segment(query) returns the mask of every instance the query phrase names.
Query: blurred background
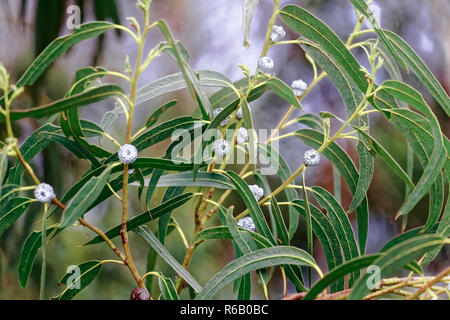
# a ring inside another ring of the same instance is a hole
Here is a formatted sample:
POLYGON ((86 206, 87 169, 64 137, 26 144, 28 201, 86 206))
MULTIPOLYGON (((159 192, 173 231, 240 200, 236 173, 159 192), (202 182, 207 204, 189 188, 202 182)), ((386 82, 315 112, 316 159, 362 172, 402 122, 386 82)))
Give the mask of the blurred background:
MULTIPOLYGON (((240 62, 255 70, 273 5, 272 0, 261 0, 254 16, 250 35, 251 47, 243 48, 242 17, 242 0, 152 0, 151 19, 166 19, 176 38, 182 41, 190 54, 190 63, 195 70, 208 69, 223 73, 233 80, 242 79, 242 73, 237 66, 240 62)), ((17 81, 30 63, 55 37, 70 33, 66 26, 67 6, 78 3, 82 10, 82 21, 105 20, 128 24, 126 17, 135 16, 142 23, 142 17, 133 0, 1 0, 0 5, 0 59, 9 71, 13 82, 17 81)), ((416 50, 446 90, 450 91, 450 2, 446 0, 378 0, 373 3, 379 8, 381 26, 399 34, 416 50)), ((28 88, 16 102, 15 108, 35 106, 63 97, 73 83, 76 70, 86 66, 102 66, 110 70, 124 71, 126 55, 134 64, 136 53, 135 42, 126 34, 110 31, 105 36, 80 43, 59 59, 34 86, 28 88)), ((0 238, 0 299, 38 299, 40 264, 39 254, 26 290, 19 286, 17 269, 23 244, 31 231, 40 228, 40 212, 38 206, 32 208, 0 238)), ((375 163, 375 174, 368 194, 371 216, 367 252, 376 252, 390 239, 401 232, 401 225, 391 220, 404 199, 404 185, 378 158, 375 163)), ((48 297, 57 295, 61 290, 57 285, 69 266, 89 260, 115 258, 106 246, 99 245, 86 248, 78 246, 93 236, 89 231, 79 227, 66 230, 48 245, 48 270, 47 291, 48 297)), ((35 159, 33 164, 41 179, 53 185, 60 198, 89 166, 85 161, 78 161, 64 148, 52 146, 35 159)), ((356 15, 348 0, 290 0, 281 4, 297 4, 309 10, 329 25, 342 39, 346 39, 353 29, 356 15)), ((77 299, 127 299, 135 284, 127 269, 116 265, 105 265, 100 275, 88 288, 77 295, 77 299)), ((230 242, 211 240, 199 246, 194 255, 190 271, 202 285, 235 256, 230 242)), ((299 78, 311 83, 313 74, 302 50, 296 46, 275 46, 267 54, 275 60, 276 75, 288 84, 299 78)), ((324 80, 308 95, 303 104, 307 111, 315 113, 326 110, 345 118, 345 109, 338 92, 329 80, 324 80)), ((268 93, 251 105, 256 128, 273 129, 290 106, 273 94, 268 93)), ((406 168, 406 141, 383 117, 371 116, 371 132, 406 168)), ((137 108, 135 127, 141 127, 152 109, 174 97, 180 102, 166 114, 162 120, 193 113, 194 107, 187 92, 180 91, 151 101, 137 108)), ((120 207, 115 199, 111 198, 85 216, 87 220, 106 230, 120 222, 120 207)), ((162 76, 178 72, 177 66, 168 56, 161 56, 152 63, 148 71, 141 76, 139 87, 162 76)), ((279 149, 293 171, 297 168, 306 145, 293 138, 281 141, 279 149)), ((441 109, 413 75, 404 74, 405 80, 421 91, 438 116, 445 134, 448 135, 450 122, 441 109)), ((189 241, 193 231, 193 200, 174 212, 174 217, 182 227, 189 241)), ((81 117, 99 123, 106 112, 114 108, 113 101, 105 101, 81 109, 81 117)), ((309 185, 319 185, 333 191, 332 166, 325 160, 321 171, 307 177, 309 185)), ((149 246, 139 238, 130 234, 134 259, 141 274, 145 269, 149 246)), ((424 198, 410 214, 407 229, 424 224, 427 217, 428 199, 424 198)), ((43 120, 22 120, 16 123, 14 130, 22 143, 32 132, 44 123, 43 120)), ((165 245, 180 262, 184 258, 184 247, 177 233, 171 233, 165 245)), ((426 273, 432 275, 449 265, 449 251, 444 248, 437 259, 426 268, 426 273)), ((270 297, 277 300, 283 294, 278 268, 269 286, 270 297)), ((120 117, 108 131, 120 142, 124 142, 124 117, 120 117)), ((302 221, 292 244, 305 249, 304 227, 302 221)), ((131 195, 131 216, 143 212, 134 189, 131 195)), ((168 143, 163 142, 148 150, 148 156, 163 156, 168 143)), ((163 40, 156 30, 149 34, 146 50, 150 49, 163 40)), ((354 142, 339 142, 358 164, 354 142)), ((320 266, 326 271, 326 263, 319 245, 315 244, 315 256, 320 266)), ((343 183, 342 204, 346 210, 351 202, 350 192, 343 183)), ((158 261, 156 269, 173 278, 174 272, 162 261, 158 261)), ((152 207, 160 204, 165 189, 158 189, 152 199, 152 207)), ((239 213, 244 206, 235 194, 224 204, 235 204, 239 213)), ((233 298, 232 286, 228 286, 216 298, 233 298)), ((254 279, 254 299, 264 298, 254 279)), ((367 62, 362 52, 355 50, 355 56, 367 67, 367 62)), ((268 178, 273 188, 280 184, 279 178, 273 176, 268 178)), ((286 39, 295 39, 298 35, 286 28, 286 39)), ((381 70, 376 80, 380 84, 387 75, 381 70)), ((102 140, 103 147, 115 152, 115 147, 102 140)), ((415 182, 420 175, 421 168, 417 164, 414 174, 415 182)), ((106 80, 119 83, 128 91, 127 84, 113 79, 106 80)), ((294 287, 288 287, 288 292, 294 292, 294 287)), ((0 127, 3 138, 5 128, 0 127)), ((288 129, 299 129, 300 125, 288 129)))

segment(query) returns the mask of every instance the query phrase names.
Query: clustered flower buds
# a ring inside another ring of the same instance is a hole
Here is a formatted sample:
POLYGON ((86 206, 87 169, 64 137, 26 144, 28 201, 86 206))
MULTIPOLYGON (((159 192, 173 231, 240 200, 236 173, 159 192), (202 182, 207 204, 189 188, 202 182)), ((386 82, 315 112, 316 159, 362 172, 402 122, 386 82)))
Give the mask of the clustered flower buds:
POLYGON ((279 41, 285 37, 286 33, 283 28, 284 27, 280 26, 274 25, 272 29, 271 35, 270 37, 273 42, 275 42, 279 41))
POLYGON ((229 142, 224 139, 220 139, 213 142, 213 150, 217 156, 218 155, 219 157, 223 157, 226 155, 230 152, 230 146, 229 142))
POLYGON ((309 86, 303 80, 299 79, 292 82, 291 86, 293 89, 296 96, 301 96, 307 88, 309 86))
POLYGON ((137 287, 131 292, 130 296, 130 300, 151 300, 151 297, 147 289, 141 287, 137 287))
POLYGON ((264 193, 263 189, 259 187, 259 186, 255 184, 256 185, 249 185, 249 187, 256 200, 259 201, 259 200, 264 194, 264 193))
POLYGON ((320 155, 316 150, 312 149, 308 150, 304 153, 303 158, 304 163, 308 166, 315 166, 319 164, 320 162, 320 155))
POLYGON ((119 148, 118 153, 119 160, 124 164, 130 164, 136 161, 138 155, 138 151, 136 147, 130 144, 124 144, 119 148))
POLYGON ((258 62, 258 70, 262 73, 267 74, 271 74, 273 71, 274 67, 274 63, 272 59, 269 57, 265 56, 261 58, 260 58, 258 62))
POLYGON ((55 194, 53 189, 51 185, 44 183, 39 183, 34 190, 34 195, 36 200, 42 203, 46 203, 50 202, 54 197, 55 199, 55 194))
POLYGON ((247 141, 248 139, 248 134, 247 129, 246 129, 242 127, 240 128, 239 129, 237 135, 236 140, 238 144, 241 144, 247 141))
MULTIPOLYGON (((213 111, 213 117, 216 117, 219 113, 223 111, 223 108, 218 108, 214 110, 213 111)), ((219 126, 223 126, 222 127, 226 125, 227 125, 230 120, 230 116, 229 116, 219 124, 221 125, 219 126)))
POLYGON ((237 223, 239 227, 246 229, 246 230, 254 232, 255 230, 255 226, 254 222, 251 217, 245 217, 241 219, 237 222, 237 223))

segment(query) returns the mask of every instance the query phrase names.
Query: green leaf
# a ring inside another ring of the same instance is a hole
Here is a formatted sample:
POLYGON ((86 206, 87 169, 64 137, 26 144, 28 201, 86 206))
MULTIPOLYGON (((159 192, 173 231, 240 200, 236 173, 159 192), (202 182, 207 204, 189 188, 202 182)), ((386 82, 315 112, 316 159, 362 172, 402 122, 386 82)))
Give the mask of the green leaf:
POLYGON ((0 214, 0 236, 24 213, 30 205, 31 203, 36 201, 35 199, 25 198, 15 198, 10 200, 0 214))
POLYGON ((306 113, 294 119, 297 121, 297 122, 308 126, 309 127, 315 130, 320 131, 322 130, 322 125, 321 120, 317 115, 309 113, 306 113))
POLYGON ((297 248, 284 246, 278 246, 254 251, 235 260, 234 260, 228 264, 210 280, 207 283, 195 298, 197 300, 206 300, 211 299, 224 287, 236 279, 251 271, 273 266, 282 265, 299 265, 312 267, 316 270, 319 270, 313 258, 303 250, 297 248))
MULTIPOLYGON (((158 219, 158 237, 162 244, 166 243, 165 242, 165 239, 167 234, 170 221, 173 220, 172 215, 172 211, 168 211, 167 213, 162 216, 158 219)), ((175 197, 180 195, 184 191, 185 187, 169 187, 166 191, 163 198, 163 202, 167 201, 175 197)))
MULTIPOLYGON (((19 281, 22 288, 25 288, 27 284, 38 250, 42 245, 42 231, 33 231, 27 239, 24 244, 21 255, 20 262, 18 267, 18 271, 19 281)), ((47 230, 47 236, 56 228, 54 227, 49 227, 47 230)))
POLYGON ((179 173, 167 175, 160 177, 156 187, 186 186, 190 186, 211 187, 222 189, 234 189, 233 185, 228 178, 224 175, 219 173, 203 172, 199 172, 199 173, 195 181, 193 180, 193 176, 192 172, 188 172, 184 173, 179 173))
POLYGON ((244 36, 244 44, 245 48, 250 46, 250 42, 249 38, 251 22, 254 14, 254 12, 258 4, 259 0, 244 0, 243 5, 242 24, 244 36))
POLYGON ((303 111, 303 109, 300 103, 292 89, 292 88, 285 83, 281 80, 277 78, 271 78, 266 81, 265 80, 265 84, 281 98, 292 105, 303 111))
MULTIPOLYGON (((24 118, 39 118, 50 115, 73 108, 77 108, 118 95, 124 95, 123 91, 119 86, 111 84, 106 84, 72 96, 60 99, 48 104, 36 107, 20 110, 11 110, 10 115, 12 120, 18 120, 24 118)), ((6 118, 2 115, 0 115, 0 122, 4 122, 6 118)))
MULTIPOLYGON (((217 227, 207 228, 196 234, 192 242, 200 244, 201 242, 212 239, 219 239, 232 240, 233 238, 227 226, 219 226, 217 227)), ((272 246, 271 242, 259 234, 254 232, 248 231, 248 233, 252 236, 253 240, 257 243, 260 248, 266 248, 272 246)))
POLYGON ((283 245, 288 245, 290 244, 290 240, 288 232, 277 201, 275 197, 271 197, 271 205, 277 230, 281 241, 282 246, 283 245))
POLYGON ((209 120, 212 114, 212 110, 211 103, 202 89, 196 74, 194 72, 183 58, 179 47, 175 42, 172 34, 165 21, 160 19, 158 22, 158 26, 161 32, 171 46, 172 52, 187 83, 192 97, 196 99, 203 116, 203 120, 209 120))
POLYGON ((98 36, 114 27, 114 25, 104 21, 99 22, 92 22, 80 25, 78 29, 77 27, 72 34, 58 38, 52 41, 28 68, 16 84, 17 88, 25 85, 32 85, 51 64, 60 56, 74 45, 84 40, 98 36))
MULTIPOLYGON (((311 56, 321 68, 325 71, 337 88, 343 100, 346 107, 347 115, 350 117, 355 111, 362 100, 363 95, 354 82, 338 64, 325 52, 318 46, 312 42, 303 40, 300 45, 310 57, 311 56)), ((360 142, 357 148, 359 155, 359 167, 360 169, 358 181, 352 202, 349 211, 352 212, 361 204, 365 197, 373 176, 374 162, 373 158, 360 142)), ((352 122, 360 126, 368 124, 368 116, 363 116, 352 122)), ((365 142, 365 138, 361 137, 362 141, 365 142)))
POLYGON ((266 238, 274 245, 276 245, 276 241, 273 236, 268 226, 264 216, 258 204, 249 187, 246 182, 241 179, 237 174, 231 171, 227 171, 226 173, 231 180, 239 194, 242 198, 246 206, 249 210, 250 215, 253 220, 255 224, 256 230, 262 234, 266 238))
MULTIPOLYGON (((345 260, 348 261, 359 256, 357 245, 355 240, 355 236, 350 222, 345 212, 341 206, 331 194, 326 190, 320 187, 313 187, 312 192, 320 206, 326 210, 328 214, 327 215, 336 233, 344 253, 345 260)), ((349 285, 352 286, 353 280, 357 278, 360 275, 356 272, 350 280, 349 285)))
MULTIPOLYGON (((135 162, 129 165, 129 169, 134 169, 141 168, 139 169, 151 168, 168 170, 177 171, 185 171, 192 170, 194 164, 184 162, 161 158, 138 158, 135 162)), ((202 163, 201 166, 205 166, 202 163)))
POLYGON ((281 18, 287 25, 291 29, 301 34, 305 37, 319 44, 328 54, 332 56, 337 63, 342 67, 355 82, 362 92, 366 91, 368 84, 363 72, 360 69, 360 65, 337 35, 325 24, 310 13, 302 8, 292 5, 287 5, 280 10, 279 14, 281 18))
MULTIPOLYGON (((40 132, 55 132, 59 130, 59 128, 51 124, 46 124, 41 127, 35 131, 33 133, 23 144, 20 148, 20 150, 25 161, 29 163, 43 150, 53 144, 53 142, 45 138, 40 136, 40 132)), ((20 185, 22 177, 24 173, 24 169, 22 165, 18 162, 14 167, 10 169, 8 179, 8 183, 11 184, 20 185)))
MULTIPOLYGON (((174 197, 162 203, 158 206, 135 217, 127 221, 127 230, 131 231, 142 225, 147 223, 158 218, 180 206, 184 204, 192 198, 193 194, 191 193, 186 193, 174 197)), ((112 239, 120 235, 121 225, 119 225, 104 233, 111 239, 112 239)), ((100 243, 104 241, 99 235, 85 244, 86 245, 90 245, 100 243)))
POLYGON ((431 229, 424 232, 422 227, 418 227, 407 231, 398 235, 387 242, 380 250, 380 252, 384 252, 395 246, 402 242, 423 234, 435 234, 438 226, 436 225, 431 229))
POLYGON ((74 224, 76 220, 84 214, 91 204, 100 194, 107 182, 112 170, 113 166, 108 166, 99 176, 93 177, 77 192, 72 201, 67 207, 64 211, 64 214, 61 223, 61 228, 65 228, 70 226, 74 224))
MULTIPOLYGON (((352 194, 355 194, 359 175, 352 161, 346 152, 337 144, 333 142, 323 151, 323 155, 331 161, 336 167, 346 182, 352 194)), ((358 238, 360 254, 364 254, 368 231, 368 209, 367 198, 365 198, 361 204, 356 208, 358 227, 358 238)), ((313 148, 318 149, 321 145, 323 141, 323 135, 319 132, 308 129, 303 129, 296 132, 295 135, 304 141, 305 143, 313 148)))
POLYGON ((187 282, 196 292, 199 292, 203 289, 187 270, 185 270, 167 250, 159 241, 158 239, 148 228, 140 226, 135 232, 139 235, 146 241, 150 244, 150 245, 159 255, 163 259, 187 282))
MULTIPOLYGON (((420 199, 424 196, 436 179, 445 161, 447 156, 443 142, 442 134, 439 123, 435 115, 429 108, 421 95, 413 88, 403 83, 396 81, 385 81, 382 86, 388 92, 395 97, 407 103, 418 110, 423 113, 430 122, 431 129, 434 143, 433 152, 423 173, 412 192, 408 196, 407 200, 402 205, 397 214, 397 216, 404 215, 411 211, 420 199)), ((429 213, 439 216, 440 210, 434 212, 429 213)))
MULTIPOLYGON (((282 181, 287 180, 292 174, 290 169, 287 163, 279 153, 273 148, 270 145, 259 143, 257 145, 261 155, 265 157, 273 168, 277 168, 277 173, 282 181)), ((299 216, 295 209, 289 207, 289 228, 288 230, 290 239, 292 239, 294 235, 297 230, 299 222, 299 216)), ((285 188, 284 192, 288 201, 292 202, 294 200, 298 198, 298 196, 295 190, 290 188, 285 188)))
POLYGON ((6 178, 8 166, 8 160, 7 147, 4 147, 0 154, 0 186, 2 185, 6 178))
MULTIPOLYGON (((340 245, 335 231, 332 225, 320 210, 312 204, 309 204, 312 223, 312 229, 319 241, 324 252, 328 267, 328 271, 343 263, 342 258, 340 245)), ((291 202, 291 206, 295 208, 302 216, 306 220, 306 214, 303 200, 296 200, 291 202)), ((344 281, 340 281, 332 287, 332 292, 340 291, 344 289, 344 281)))
POLYGON ((70 270, 59 282, 60 284, 65 283, 67 286, 62 293, 58 296, 53 299, 58 300, 70 300, 77 294, 86 287, 97 277, 100 272, 102 268, 102 262, 93 260, 95 261, 88 261, 81 264, 70 270), (80 276, 76 277, 77 273, 75 270, 80 270, 80 276))
MULTIPOLYGON (((372 263, 380 268, 380 275, 381 279, 389 277, 395 272, 410 262, 420 257, 425 253, 445 243, 446 239, 440 236, 434 235, 421 235, 405 241, 391 248, 372 263)), ((372 275, 366 273, 366 274, 357 281, 349 297, 350 300, 355 300, 362 299, 370 290, 367 285, 368 278, 372 275)))
POLYGON ((400 37, 396 34, 388 30, 384 30, 384 32, 399 55, 430 92, 438 102, 449 117, 450 113, 450 100, 446 92, 438 81, 420 58, 410 46, 400 37))
POLYGON ((380 156, 383 161, 397 174, 397 176, 405 182, 406 186, 412 189, 415 187, 413 183, 408 175, 402 168, 398 163, 381 144, 377 142, 374 138, 363 131, 357 128, 360 134, 366 138, 369 142, 371 149, 371 151, 375 153, 380 156))
POLYGON ((313 300, 318 294, 324 290, 330 285, 339 280, 344 278, 347 274, 358 271, 372 264, 381 254, 373 254, 369 255, 355 258, 337 267, 332 270, 321 279, 317 282, 313 286, 304 297, 302 300, 313 300))
MULTIPOLYGON (((137 90, 136 95, 136 107, 142 104, 165 94, 187 88, 187 84, 182 73, 174 73, 155 80, 137 90)), ((199 83, 201 87, 230 87, 233 83, 229 79, 222 74, 214 71, 204 70, 198 71, 199 83)))
POLYGON ((77 158, 89 160, 94 167, 99 167, 101 164, 90 151, 86 149, 83 145, 75 141, 69 139, 58 134, 53 133, 49 132, 41 132, 40 135, 48 139, 60 144, 66 148, 74 154, 77 158))
POLYGON ((161 293, 165 300, 180 300, 180 299, 177 292, 175 287, 171 279, 163 276, 162 273, 158 273, 161 275, 158 278, 158 282, 160 289, 161 293))
POLYGON ((154 125, 158 120, 161 115, 166 111, 175 105, 176 105, 177 101, 178 100, 172 100, 170 101, 165 103, 161 106, 154 110, 148 119, 145 126, 148 128, 154 125))

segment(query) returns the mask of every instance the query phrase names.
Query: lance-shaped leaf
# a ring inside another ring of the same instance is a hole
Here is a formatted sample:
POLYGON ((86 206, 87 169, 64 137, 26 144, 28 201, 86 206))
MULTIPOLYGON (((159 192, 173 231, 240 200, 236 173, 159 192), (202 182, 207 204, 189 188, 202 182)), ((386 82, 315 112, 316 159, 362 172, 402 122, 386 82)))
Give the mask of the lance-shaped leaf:
MULTIPOLYGON (((93 22, 80 25, 72 34, 55 39, 48 45, 28 68, 16 84, 17 87, 21 87, 27 85, 32 85, 53 62, 74 45, 84 40, 101 35, 108 30, 114 27, 114 25, 104 21, 99 22, 93 22)), ((0 100, 0 105, 3 105, 3 96, 0 100)))
MULTIPOLYGON (((388 250, 373 262, 379 269, 381 279, 389 277, 395 272, 416 259, 421 257, 422 255, 439 246, 442 246, 447 240, 441 236, 435 235, 421 235, 402 242, 388 250)), ((367 273, 357 281, 349 297, 350 300, 358 300, 363 298, 370 290, 367 284, 368 279, 373 274, 367 273)))
MULTIPOLYGON (((50 115, 73 108, 78 108, 87 105, 118 95, 124 95, 123 91, 118 85, 106 84, 101 86, 88 90, 79 94, 57 100, 48 104, 32 108, 17 110, 11 110, 10 115, 12 120, 17 120, 28 117, 33 118, 39 118, 50 115)), ((0 115, 0 123, 5 121, 4 115, 0 115)))
POLYGON ((70 226, 75 223, 75 221, 83 215, 89 207, 93 201, 95 201, 105 186, 111 173, 113 166, 109 166, 98 176, 92 177, 76 194, 71 202, 64 211, 64 214, 61 223, 61 228, 65 228, 70 226))
POLYGON ((86 287, 97 277, 100 272, 102 268, 102 262, 93 260, 95 261, 88 261, 83 263, 68 270, 67 274, 58 282, 61 284, 66 284, 66 287, 61 294, 52 299, 59 300, 70 300, 77 294, 86 287))
MULTIPOLYGON (((327 216, 332 224, 343 250, 344 256, 347 261, 359 256, 358 250, 353 230, 349 220, 345 212, 341 206, 331 194, 326 190, 320 187, 312 187, 312 193, 321 207, 327 210, 327 216)), ((351 286, 353 282, 359 275, 358 273, 353 274, 349 284, 351 286)))
MULTIPOLYGON (((162 203, 158 206, 135 217, 127 221, 127 230, 131 231, 142 225, 147 223, 158 218, 180 206, 184 204, 192 198, 193 194, 191 193, 186 193, 174 197, 162 203)), ((106 232, 106 235, 111 239, 112 239, 120 235, 121 225, 119 225, 106 232)), ((100 236, 97 236, 91 240, 84 245, 90 245, 100 243, 104 241, 100 236)))
MULTIPOLYGON (((333 58, 329 55, 317 45, 310 41, 302 40, 301 46, 328 75, 338 90, 342 98, 346 108, 347 114, 349 117, 355 112, 363 97, 362 93, 353 81, 342 68, 342 67, 335 62, 333 58)), ((372 156, 360 142, 357 148, 359 155, 359 176, 353 200, 348 211, 354 211, 361 203, 364 199, 372 179, 374 166, 374 160, 372 156)), ((368 116, 363 116, 357 118, 353 123, 358 126, 368 125, 368 116)), ((361 141, 366 142, 365 136, 361 136, 361 141)))
POLYGON ((180 297, 179 297, 175 287, 171 279, 166 277, 161 273, 159 273, 158 282, 161 294, 164 298, 166 300, 180 300, 180 297))
MULTIPOLYGON (((336 167, 346 182, 352 194, 355 194, 358 180, 358 173, 353 162, 346 152, 337 144, 333 142, 323 151, 323 155, 331 161, 336 167)), ((368 209, 367 198, 364 198, 361 204, 356 208, 358 228, 358 239, 360 252, 361 256, 364 252, 367 239, 368 229, 368 209)), ((304 141, 305 143, 313 148, 318 149, 321 145, 323 141, 323 137, 322 133, 308 129, 303 129, 296 132, 295 135, 304 141)))
MULTIPOLYGON (((26 162, 30 163, 40 152, 48 147, 54 143, 46 138, 40 136, 40 132, 50 132, 54 133, 60 129, 58 127, 51 124, 46 124, 41 127, 34 132, 23 144, 20 148, 22 155, 26 162)), ((22 177, 24 173, 24 167, 18 162, 14 167, 10 169, 8 180, 8 184, 13 184, 20 185, 22 177)))
POLYGON ((207 283, 195 298, 197 300, 204 300, 211 299, 224 287, 236 279, 251 271, 273 266, 282 265, 298 265, 311 267, 320 272, 318 267, 313 258, 303 250, 297 248, 284 246, 277 246, 258 250, 242 256, 228 264, 210 280, 207 283))
MULTIPOLYGON (((269 163, 271 167, 276 169, 281 181, 287 180, 292 174, 290 169, 287 163, 281 155, 270 145, 266 144, 258 143, 257 145, 259 150, 269 163)), ((289 225, 288 232, 291 240, 297 230, 299 222, 299 216, 295 209, 289 206, 289 225)), ((295 190, 290 188, 285 188, 284 192, 288 201, 293 201, 298 198, 298 196, 295 190)))
MULTIPOLYGON (((309 205, 312 223, 312 230, 318 239, 324 252, 327 263, 328 270, 332 270, 343 262, 340 244, 336 232, 330 222, 318 208, 311 204, 309 205)), ((305 205, 303 200, 295 200, 291 204, 304 219, 306 219, 305 205)), ((344 289, 344 281, 342 280, 332 285, 332 292, 336 292, 344 289)))
POLYGON ((445 91, 439 82, 420 58, 417 54, 403 39, 393 32, 384 29, 384 32, 399 55, 406 63, 411 70, 420 80, 438 102, 449 117, 450 114, 450 99, 445 91))
POLYGON ((413 88, 403 83, 396 81, 385 81, 382 86, 385 90, 395 97, 407 103, 412 107, 423 113, 430 122, 431 130, 434 143, 433 152, 425 169, 420 179, 413 190, 408 196, 407 200, 402 205, 397 214, 397 216, 403 215, 408 213, 426 193, 434 182, 438 175, 446 159, 447 154, 443 142, 442 134, 438 120, 434 114, 427 105, 421 95, 413 88))
POLYGON ((145 126, 148 128, 149 127, 153 126, 158 120, 163 113, 172 107, 176 105, 177 101, 178 100, 171 100, 154 110, 148 119, 145 126))
POLYGON ((0 214, 0 236, 24 213, 28 208, 32 202, 36 201, 35 199, 25 198, 15 198, 10 200, 0 214))
POLYGON ((244 0, 243 5, 242 21, 242 25, 244 37, 244 46, 249 48, 250 44, 249 36, 250 32, 250 28, 254 12, 259 2, 259 0, 244 0))
POLYGON ((177 261, 170 253, 161 243, 155 235, 147 228, 142 226, 134 231, 140 236, 157 252, 159 256, 169 264, 179 275, 181 277, 197 292, 201 292, 202 288, 189 272, 183 268, 183 266, 177 262, 177 261))
POLYGON ((199 172, 199 173, 195 181, 193 180, 193 176, 192 172, 187 172, 185 173, 179 173, 161 176, 157 184, 157 187, 185 186, 191 186, 212 187, 220 189, 234 189, 234 185, 230 181, 225 175, 219 173, 203 172, 199 172))
MULTIPOLYGON (((140 105, 162 95, 187 88, 187 84, 182 73, 174 73, 155 80, 137 90, 136 95, 136 106, 140 105)), ((200 87, 232 87, 232 82, 227 77, 220 73, 208 70, 201 70, 197 72, 199 80, 200 87)))
MULTIPOLYGON (((27 239, 24 244, 21 255, 20 262, 18 267, 18 271, 19 281, 22 288, 25 288, 27 284, 38 250, 42 245, 42 231, 33 231, 27 239)), ((47 236, 56 228, 54 227, 49 227, 47 230, 47 236)))
POLYGON ((292 105, 293 105, 297 108, 303 111, 303 109, 300 103, 292 89, 292 88, 285 83, 281 80, 277 78, 271 78, 266 81, 265 80, 265 84, 281 98, 292 105))
POLYGON ((242 198, 246 206, 249 210, 250 215, 254 222, 257 230, 274 245, 276 245, 276 241, 273 236, 270 230, 260 207, 255 197, 252 193, 249 187, 246 182, 235 173, 231 171, 227 171, 227 175, 231 180, 239 194, 242 198))

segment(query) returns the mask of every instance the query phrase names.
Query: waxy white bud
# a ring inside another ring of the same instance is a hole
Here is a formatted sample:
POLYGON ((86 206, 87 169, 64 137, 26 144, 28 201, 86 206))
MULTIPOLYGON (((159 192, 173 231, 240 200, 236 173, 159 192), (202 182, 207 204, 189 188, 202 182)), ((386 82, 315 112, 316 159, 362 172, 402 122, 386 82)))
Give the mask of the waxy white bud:
POLYGON ((251 217, 245 217, 241 219, 236 223, 240 226, 240 227, 253 232, 255 231, 255 225, 251 217))
POLYGON ((292 82, 291 86, 296 96, 301 96, 307 88, 309 86, 303 80, 299 79, 292 82))
POLYGON ((124 144, 119 148, 118 153, 119 160, 124 164, 130 164, 134 162, 137 159, 138 155, 138 151, 136 147, 130 144, 124 144))
POLYGON ((230 152, 230 146, 229 142, 224 139, 220 139, 213 142, 213 150, 217 156, 218 155, 219 157, 223 157, 226 155, 230 152))
POLYGON ((269 57, 265 56, 261 58, 260 58, 258 62, 258 70, 262 73, 267 74, 271 74, 273 71, 274 67, 274 63, 272 59, 269 57))
POLYGON ((272 29, 271 35, 270 37, 272 41, 272 42, 276 42, 281 40, 282 39, 286 36, 286 32, 284 30, 282 26, 280 26, 274 25, 272 29))
POLYGON ((239 129, 237 135, 236 140, 238 144, 241 144, 247 141, 248 139, 248 134, 247 129, 246 129, 242 127, 240 128, 239 129))
POLYGON ((320 162, 320 155, 316 150, 312 149, 308 150, 304 153, 303 158, 304 163, 308 166, 315 166, 319 164, 320 162))
POLYGON ((55 199, 55 194, 53 189, 51 185, 44 183, 39 183, 34 190, 34 195, 36 200, 42 203, 46 203, 50 202, 54 197, 55 199))
POLYGON ((249 185, 249 187, 256 200, 257 201, 258 201, 263 197, 264 193, 263 189, 259 187, 259 186, 255 184, 256 185, 249 185))

